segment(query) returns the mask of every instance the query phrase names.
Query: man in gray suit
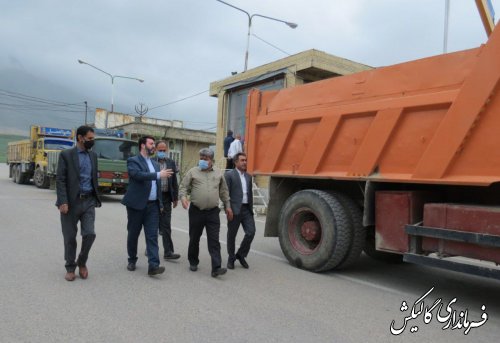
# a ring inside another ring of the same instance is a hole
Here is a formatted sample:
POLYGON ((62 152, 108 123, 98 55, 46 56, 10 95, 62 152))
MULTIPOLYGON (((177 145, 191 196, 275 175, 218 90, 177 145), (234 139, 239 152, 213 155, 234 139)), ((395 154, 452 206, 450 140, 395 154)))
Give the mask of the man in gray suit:
POLYGON ((75 278, 75 268, 79 266, 79 274, 82 279, 88 278, 88 271, 86 264, 91 247, 96 237, 94 228, 95 216, 95 207, 100 207, 101 203, 97 193, 98 184, 97 177, 97 155, 91 150, 94 143, 94 130, 87 126, 80 126, 77 130, 77 140, 76 147, 61 152, 59 156, 56 180, 57 194, 56 205, 60 212, 62 230, 64 241, 64 249, 66 273, 65 279, 72 282, 75 278), (75 263, 77 246, 76 238, 78 229, 77 223, 80 222, 82 239, 82 244, 80 253, 75 263))
POLYGON ((228 269, 234 269, 234 263, 237 258, 244 268, 250 268, 245 259, 247 256, 256 231, 255 226, 253 207, 253 201, 252 178, 247 172, 247 157, 245 153, 240 152, 235 155, 233 159, 236 168, 225 173, 225 178, 229 191, 231 208, 233 212, 233 216, 232 220, 228 220, 227 247, 229 256, 227 266, 228 269), (240 224, 242 224, 245 235, 237 252, 235 255, 235 241, 240 224))

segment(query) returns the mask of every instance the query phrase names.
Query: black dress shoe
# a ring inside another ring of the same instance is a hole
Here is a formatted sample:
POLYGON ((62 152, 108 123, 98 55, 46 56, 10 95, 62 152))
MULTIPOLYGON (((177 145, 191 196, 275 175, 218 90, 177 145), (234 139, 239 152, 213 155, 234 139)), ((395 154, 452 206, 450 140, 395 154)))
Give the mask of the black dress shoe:
POLYGON ((249 268, 249 266, 244 257, 237 255, 236 256, 236 257, 239 261, 242 266, 247 269, 249 268))
POLYGON ((197 271, 198 268, 197 265, 190 265, 190 270, 194 272, 197 271))
POLYGON ((151 269, 148 270, 148 275, 151 276, 162 274, 165 270, 165 267, 161 266, 158 266, 158 267, 151 269))
POLYGON ((175 253, 171 253, 169 254, 165 254, 164 257, 165 260, 175 260, 180 258, 180 254, 175 253))
POLYGON ((131 264, 130 262, 127 266, 127 270, 132 271, 134 271, 136 268, 136 264, 131 262, 131 264))
POLYGON ((227 269, 225 268, 218 268, 214 270, 213 270, 211 274, 212 277, 216 277, 222 275, 224 275, 227 271, 227 269))
POLYGON ((227 266, 228 269, 234 269, 234 260, 232 259, 228 259, 227 266))

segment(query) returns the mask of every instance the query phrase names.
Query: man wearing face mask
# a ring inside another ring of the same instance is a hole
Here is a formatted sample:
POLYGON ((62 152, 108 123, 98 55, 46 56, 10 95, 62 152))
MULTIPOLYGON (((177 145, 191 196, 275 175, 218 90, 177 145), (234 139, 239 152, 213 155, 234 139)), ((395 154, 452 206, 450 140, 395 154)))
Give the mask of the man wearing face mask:
POLYGON ((59 156, 56 180, 57 196, 56 205, 60 211, 62 230, 64 241, 64 251, 66 272, 65 279, 70 282, 76 279, 75 270, 78 265, 80 277, 85 280, 88 276, 88 270, 86 265, 90 250, 96 236, 94 227, 95 217, 95 207, 100 207, 101 203, 97 193, 97 156, 91 149, 94 143, 95 134, 93 128, 86 126, 80 126, 77 130, 77 142, 74 148, 62 151, 59 156), (77 244, 76 238, 78 230, 77 222, 80 222, 82 241, 81 250, 77 260, 76 258, 77 244))
POLYGON ((189 209, 189 234, 190 238, 188 250, 188 257, 191 272, 197 271, 199 260, 199 243, 204 227, 206 230, 208 249, 211 257, 212 277, 216 277, 225 274, 227 270, 221 267, 221 260, 219 236, 220 228, 219 205, 219 198, 223 202, 228 220, 232 220, 233 214, 231 209, 228 189, 223 174, 221 170, 213 166, 214 153, 209 149, 204 148, 199 151, 200 158, 198 166, 190 169, 186 174, 181 183, 179 190, 179 195, 184 209, 189 209), (190 196, 191 203, 189 206, 188 196, 190 196))
POLYGON ((155 141, 153 137, 149 136, 145 136, 140 138, 138 142, 140 151, 139 155, 131 157, 127 160, 127 166, 129 177, 129 184, 125 195, 122 200, 122 204, 126 205, 128 222, 127 227, 128 232, 127 241, 128 262, 127 269, 132 272, 136 269, 138 240, 142 227, 144 227, 146 242, 146 247, 148 258, 148 275, 151 276, 161 274, 165 271, 164 267, 160 265, 158 250, 158 235, 160 211, 164 208, 162 205, 160 179, 170 177, 174 172, 170 169, 161 170, 157 162, 151 159, 155 152, 155 141))
POLYGON ((171 237, 171 219, 172 207, 175 208, 178 203, 178 192, 177 169, 176 163, 168 157, 168 147, 166 141, 159 141, 156 146, 157 161, 160 166, 160 169, 169 169, 173 171, 173 176, 166 178, 161 178, 161 195, 163 206, 163 210, 160 216, 160 233, 162 236, 164 251, 164 260, 172 260, 179 259, 180 255, 174 252, 174 246, 171 237))

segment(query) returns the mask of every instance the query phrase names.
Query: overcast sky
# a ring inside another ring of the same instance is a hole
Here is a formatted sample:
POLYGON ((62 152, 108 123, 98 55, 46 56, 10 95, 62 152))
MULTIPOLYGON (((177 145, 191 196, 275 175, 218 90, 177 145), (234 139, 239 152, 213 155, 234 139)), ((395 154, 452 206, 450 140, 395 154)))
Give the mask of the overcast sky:
MULTIPOLYGON (((183 120, 189 126, 200 128, 215 127, 217 100, 208 96, 208 92, 177 103, 152 109, 208 90, 210 82, 226 78, 234 71, 243 72, 248 20, 245 14, 214 0, 72 0, 0 0, 0 71, 16 69, 46 80, 48 85, 59 85, 74 92, 75 98, 61 98, 57 92, 51 95, 51 99, 72 103, 88 100, 89 106, 109 108, 111 100, 111 82, 108 76, 85 65, 78 64, 76 60, 81 59, 115 75, 133 76, 144 79, 144 83, 123 79, 115 79, 115 112, 134 113, 135 104, 144 103, 150 108, 149 117, 183 120)), ((298 23, 295 30, 281 23, 257 17, 253 18, 252 31, 258 38, 251 36, 249 54, 249 69, 287 56, 282 50, 291 55, 312 48, 376 67, 388 65, 443 53, 444 0, 225 0, 230 3, 247 11, 298 23), (261 40, 276 46, 279 50, 261 40)), ((448 52, 476 47, 487 40, 474 0, 450 0, 448 52)), ((492 0, 497 18, 500 14, 500 0, 492 0)), ((19 92, 23 89, 9 89, 19 92)))

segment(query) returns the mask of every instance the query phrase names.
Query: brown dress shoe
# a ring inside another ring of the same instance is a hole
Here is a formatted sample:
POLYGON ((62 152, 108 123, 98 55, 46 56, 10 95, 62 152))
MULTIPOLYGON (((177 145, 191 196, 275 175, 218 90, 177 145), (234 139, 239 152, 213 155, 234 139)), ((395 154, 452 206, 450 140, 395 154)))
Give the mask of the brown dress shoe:
POLYGON ((88 275, 88 270, 86 266, 79 266, 79 274, 82 279, 87 279, 88 275))
POLYGON ((65 276, 65 280, 70 281, 74 281, 76 277, 74 272, 67 272, 65 276))

